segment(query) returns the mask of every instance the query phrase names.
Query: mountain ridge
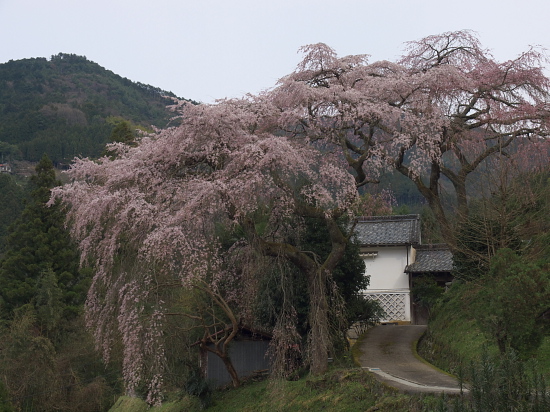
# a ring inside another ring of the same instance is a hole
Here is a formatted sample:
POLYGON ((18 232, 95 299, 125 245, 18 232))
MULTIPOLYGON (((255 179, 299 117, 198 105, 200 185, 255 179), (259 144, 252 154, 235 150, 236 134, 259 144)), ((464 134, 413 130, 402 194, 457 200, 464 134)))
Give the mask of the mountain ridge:
POLYGON ((0 161, 23 160, 37 162, 45 152, 55 164, 67 163, 76 156, 99 156, 112 131, 114 123, 124 120, 145 128, 152 126, 165 127, 173 114, 165 107, 177 99, 199 104, 193 100, 181 98, 172 93, 153 86, 133 81, 116 74, 83 56, 60 53, 48 59, 43 57, 13 60, 0 64, 0 161))

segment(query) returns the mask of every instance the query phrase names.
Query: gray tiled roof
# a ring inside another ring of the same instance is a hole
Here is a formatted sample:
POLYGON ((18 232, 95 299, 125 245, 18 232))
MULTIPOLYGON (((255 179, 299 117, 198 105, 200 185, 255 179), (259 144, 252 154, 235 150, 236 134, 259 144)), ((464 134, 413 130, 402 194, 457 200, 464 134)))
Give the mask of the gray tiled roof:
POLYGON ((356 232, 358 240, 362 246, 405 245, 415 245, 420 243, 420 220, 419 215, 401 215, 399 216, 378 216, 367 218, 359 218, 356 227, 356 232))
POLYGON ((446 245, 437 244, 439 245, 424 245, 416 247, 416 257, 415 262, 407 266, 405 270, 406 273, 446 272, 452 272, 453 264, 452 253, 446 245))

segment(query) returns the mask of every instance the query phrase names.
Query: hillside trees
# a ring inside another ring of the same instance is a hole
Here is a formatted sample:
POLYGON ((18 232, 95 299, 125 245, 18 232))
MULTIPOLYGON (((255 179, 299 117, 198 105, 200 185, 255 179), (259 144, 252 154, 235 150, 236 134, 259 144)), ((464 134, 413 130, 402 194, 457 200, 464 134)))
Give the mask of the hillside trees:
POLYGON ((548 259, 550 255, 548 243, 548 235, 550 227, 550 182, 548 178, 550 172, 548 165, 543 169, 530 172, 523 172, 508 164, 503 167, 493 164, 490 172, 484 173, 483 192, 471 202, 471 214, 458 229, 456 237, 458 249, 454 255, 454 263, 456 270, 456 277, 468 281, 477 279, 489 272, 492 260, 500 249, 511 249, 532 261, 548 259), (497 171, 499 179, 495 180, 492 172, 497 171))
POLYGON ((99 156, 111 132, 109 117, 117 116, 139 125, 163 127, 168 123, 171 113, 165 108, 175 96, 171 92, 140 83, 136 83, 117 75, 82 56, 59 53, 48 60, 44 58, 26 59, 0 64, 0 152, 4 152, 4 160, 9 160, 8 155, 37 163, 45 152, 55 164, 68 163, 75 156, 99 156), (10 145, 10 152, 6 152, 6 144, 10 145))
POLYGON ((10 313, 15 309, 26 304, 40 305, 40 293, 45 291, 44 286, 49 285, 52 289, 52 293, 61 295, 55 304, 61 312, 52 317, 51 313, 40 319, 46 330, 53 331, 56 326, 51 324, 52 319, 71 318, 79 311, 78 306, 82 304, 85 294, 86 280, 78 265, 78 255, 77 250, 64 229, 64 216, 58 204, 47 208, 51 188, 58 184, 52 162, 44 155, 36 167, 36 174, 31 177, 31 198, 19 218, 14 222, 6 239, 5 252, 0 261, 0 296, 3 309, 10 313))
POLYGON ((545 333, 548 334, 548 327, 542 319, 543 313, 548 310, 548 302, 550 302, 550 286, 549 265, 548 261, 535 263, 519 256, 510 249, 500 249, 492 261, 490 270, 482 279, 483 288, 478 293, 476 304, 476 319, 490 339, 495 341, 502 355, 511 348, 526 358, 536 349, 540 346, 545 333))
POLYGON ((0 259, 0 380, 4 383, 15 410, 52 410, 69 411, 106 410, 111 396, 117 389, 116 375, 111 371, 107 371, 94 350, 90 335, 83 329, 82 308, 90 278, 86 269, 80 269, 77 250, 64 227, 64 216, 58 204, 46 208, 46 203, 50 197, 50 188, 58 184, 52 162, 45 155, 37 166, 29 184, 30 195, 22 215, 13 221, 6 242, 5 252, 0 259))
POLYGON ((12 175, 2 173, 0 176, 0 256, 1 256, 4 244, 4 239, 8 232, 8 227, 17 219, 23 208, 23 200, 25 196, 25 190, 12 175))
POLYGON ((369 64, 366 55, 338 57, 332 49, 322 43, 303 47, 305 57, 295 72, 282 79, 273 93, 275 104, 289 117, 287 131, 324 145, 341 153, 354 173, 356 184, 360 186, 377 180, 380 170, 391 167, 412 180, 429 205, 440 225, 445 239, 454 248, 456 244, 452 225, 468 218, 469 209, 468 188, 477 183, 471 178, 481 164, 496 155, 512 156, 516 153, 529 154, 532 163, 546 162, 548 155, 548 122, 550 117, 549 100, 550 83, 542 69, 547 57, 536 49, 530 49, 512 61, 497 62, 470 31, 460 31, 431 36, 408 44, 407 53, 397 62, 382 61, 369 64), (456 209, 451 209, 444 201, 441 190, 443 181, 449 182, 456 209))

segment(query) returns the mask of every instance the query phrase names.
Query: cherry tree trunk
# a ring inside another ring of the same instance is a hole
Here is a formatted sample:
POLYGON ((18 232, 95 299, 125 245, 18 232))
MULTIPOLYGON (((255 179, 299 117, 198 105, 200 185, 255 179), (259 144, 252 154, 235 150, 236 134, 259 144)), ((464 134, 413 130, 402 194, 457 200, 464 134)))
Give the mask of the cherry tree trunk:
POLYGON ((238 374, 233 365, 228 355, 219 355, 224 364, 232 380, 232 386, 236 388, 240 386, 240 380, 238 374))
POLYGON ((315 375, 323 374, 327 371, 328 367, 329 344, 328 305, 326 293, 326 282, 327 278, 325 270, 318 270, 308 275, 310 305, 309 320, 311 327, 310 338, 311 373, 315 375))

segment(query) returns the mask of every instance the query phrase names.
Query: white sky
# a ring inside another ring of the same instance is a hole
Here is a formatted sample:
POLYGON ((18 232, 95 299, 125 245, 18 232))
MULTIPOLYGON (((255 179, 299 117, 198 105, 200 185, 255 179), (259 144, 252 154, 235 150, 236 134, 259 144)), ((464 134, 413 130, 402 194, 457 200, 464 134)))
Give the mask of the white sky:
POLYGON ((372 61, 384 59, 393 60, 401 56, 404 42, 448 31, 470 29, 477 32, 482 43, 500 60, 512 59, 533 44, 550 48, 550 0, 276 0, 0 0, 0 63, 31 57, 50 57, 60 52, 82 55, 121 76, 173 92, 178 96, 208 103, 220 98, 241 96, 275 86, 276 80, 293 71, 300 59, 298 47, 322 41, 335 49, 339 55, 370 54, 372 61))

